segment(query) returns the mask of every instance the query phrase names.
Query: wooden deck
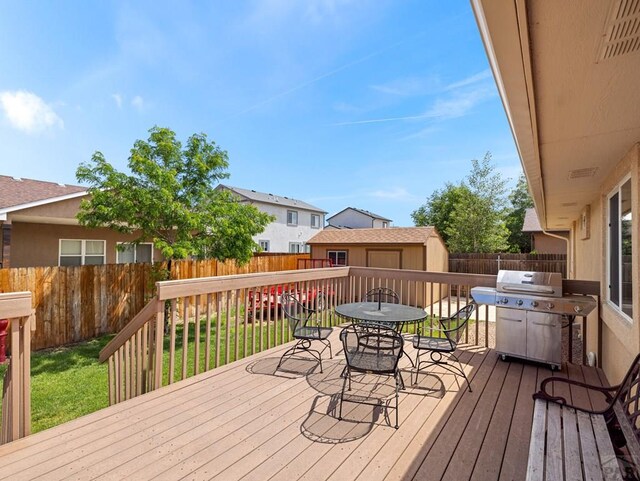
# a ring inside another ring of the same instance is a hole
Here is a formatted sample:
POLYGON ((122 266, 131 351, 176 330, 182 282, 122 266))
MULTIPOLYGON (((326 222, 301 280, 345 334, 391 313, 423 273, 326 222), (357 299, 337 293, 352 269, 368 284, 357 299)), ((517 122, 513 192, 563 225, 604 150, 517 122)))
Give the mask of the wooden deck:
MULTIPOLYGON (((273 373, 284 347, 273 349, 0 447, 0 479, 140 479, 301 480, 484 480, 519 480, 525 477, 533 409, 532 393, 551 370, 532 364, 502 362, 493 350, 470 346, 462 349, 461 358, 472 381, 472 394, 451 375, 435 369, 420 377, 418 384, 411 387, 409 370, 403 373, 408 388, 400 397, 400 429, 390 427, 382 408, 345 402, 344 421, 337 421, 337 406, 344 360, 340 352, 324 364, 324 374, 318 373, 312 362, 292 360, 283 365, 287 372, 273 373)), ((355 392, 375 392, 379 398, 393 391, 391 383, 369 376, 353 386, 355 392)), ((559 374, 594 383, 606 382, 602 372, 569 364, 559 374)), ((591 402, 583 393, 572 391, 566 395, 591 402)), ((331 340, 336 352, 340 350, 336 329, 331 340)), ((400 365, 409 366, 404 358, 400 365)))

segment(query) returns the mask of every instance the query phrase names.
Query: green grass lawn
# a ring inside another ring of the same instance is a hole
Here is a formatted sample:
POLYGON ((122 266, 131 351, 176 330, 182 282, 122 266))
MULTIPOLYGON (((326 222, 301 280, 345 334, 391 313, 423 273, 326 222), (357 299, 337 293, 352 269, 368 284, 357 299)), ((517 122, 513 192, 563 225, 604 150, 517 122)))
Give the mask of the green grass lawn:
MULTIPOLYGON (((32 432, 37 432, 74 419, 108 406, 107 363, 99 364, 98 359, 100 350, 112 339, 114 335, 106 335, 87 342, 65 347, 40 351, 32 353, 32 432)), ((285 327, 283 340, 281 323, 267 325, 265 321, 262 326, 263 350, 290 339, 288 327, 285 327), (267 329, 270 329, 270 344, 267 346, 267 329)), ((183 325, 178 325, 176 331, 176 365, 174 369, 174 382, 182 379, 182 365, 183 325)), ((260 326, 258 320, 255 325, 249 324, 247 328, 247 356, 252 353, 252 338, 255 334, 256 352, 260 351, 260 326)), ((189 324, 188 348, 188 367, 187 376, 193 375, 195 334, 194 323, 189 324)), ((200 324, 200 372, 204 372, 205 354, 206 325, 203 320, 200 324)), ((223 323, 220 333, 220 346, 219 365, 225 365, 227 328, 223 323)), ((164 340, 164 385, 168 384, 169 361, 168 356, 170 338, 168 334, 164 340)), ((229 362, 236 360, 235 347, 236 328, 232 325, 229 329, 229 362)), ((238 330, 238 358, 244 357, 244 325, 239 325, 238 330)), ((210 368, 215 366, 215 347, 216 341, 215 322, 212 322, 210 368)), ((0 375, 4 374, 7 366, 0 366, 0 375)), ((413 327, 404 332, 414 332, 413 327)))

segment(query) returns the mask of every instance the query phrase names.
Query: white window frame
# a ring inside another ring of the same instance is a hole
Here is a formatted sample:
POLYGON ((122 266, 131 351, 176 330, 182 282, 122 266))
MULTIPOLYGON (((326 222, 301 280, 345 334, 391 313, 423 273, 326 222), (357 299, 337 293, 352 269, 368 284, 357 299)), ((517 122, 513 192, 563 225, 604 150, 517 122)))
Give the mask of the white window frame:
MULTIPOLYGON (((151 245, 151 258, 150 263, 154 263, 154 248, 153 243, 149 242, 142 242, 136 245, 136 244, 128 242, 117 242, 117 245, 125 244, 134 246, 134 259, 133 263, 137 263, 137 251, 136 249, 137 245, 151 245)), ((116 263, 121 264, 119 257, 122 252, 116 247, 116 263)))
POLYGON ((268 240, 266 240, 262 239, 264 240, 259 240, 258 243, 259 244, 261 249, 265 252, 270 252, 270 241, 268 240), (264 243, 266 246, 266 248, 264 247, 263 246, 264 243))
MULTIPOLYGON (((631 174, 628 174, 620 181, 614 187, 607 196, 606 209, 606 249, 606 299, 607 305, 616 311, 626 322, 633 323, 633 319, 622 310, 622 281, 623 277, 622 268, 622 244, 621 205, 622 201, 621 190, 623 185, 627 182, 631 180, 631 174), (618 227, 618 239, 619 243, 618 250, 619 254, 618 263, 618 294, 619 298, 618 301, 620 305, 616 305, 611 299, 611 290, 609 286, 611 285, 611 274, 610 270, 611 258, 611 233, 609 225, 611 224, 612 220, 610 216, 610 200, 617 194, 618 196, 618 215, 616 220, 618 227)), ((637 214, 633 212, 633 183, 632 186, 632 197, 631 201, 632 215, 637 214)), ((632 305, 632 310, 636 307, 632 305)))
MULTIPOLYGON (((95 242, 103 242, 103 262, 101 265, 106 265, 106 240, 96 239, 81 239, 63 238, 59 239, 58 260, 58 266, 61 266, 61 261, 60 263, 62 257, 76 257, 79 255, 64 255, 61 253, 62 249, 62 242, 67 241, 81 241, 81 255, 80 253, 81 261, 81 266, 85 266, 86 248, 86 241, 95 242)), ((98 257, 94 254, 90 254, 89 257, 98 257)))
POLYGON ((292 226, 297 226, 299 221, 299 215, 298 211, 294 210, 287 210, 287 225, 292 226), (293 221, 293 215, 292 216, 292 222, 289 221, 289 215, 290 213, 293 214, 295 214, 295 224, 293 221))
POLYGON ((387 221, 383 221, 382 223, 382 227, 384 228, 388 228, 388 223, 387 221))
POLYGON ((305 252, 304 247, 304 243, 300 242, 289 242, 289 253, 294 253, 296 254, 305 252), (297 250, 292 250, 293 246, 297 246, 297 250))
POLYGON ((311 214, 311 218, 310 225, 312 229, 320 229, 320 215, 318 214, 311 214), (317 220, 317 223, 318 224, 314 225, 314 218, 318 219, 317 220))
POLYGON ((335 256, 336 262, 332 264, 335 266, 347 266, 348 264, 348 251, 346 250, 328 250, 327 253, 327 258, 330 259, 330 254, 335 252, 335 256), (345 264, 339 264, 337 263, 338 257, 338 253, 344 253, 345 257, 345 264))

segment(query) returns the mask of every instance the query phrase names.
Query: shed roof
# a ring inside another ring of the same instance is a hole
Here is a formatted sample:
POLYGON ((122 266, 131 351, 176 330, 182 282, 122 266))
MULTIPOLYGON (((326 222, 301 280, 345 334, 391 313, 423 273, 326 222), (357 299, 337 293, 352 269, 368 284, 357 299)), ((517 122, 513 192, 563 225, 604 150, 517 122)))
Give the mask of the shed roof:
POLYGON ((425 244, 430 237, 438 236, 436 229, 430 226, 428 227, 402 227, 380 228, 344 229, 327 229, 323 230, 310 239, 306 244, 425 244))
POLYGON ((30 179, 22 179, 9 176, 0 175, 0 210, 16 210, 9 208, 22 206, 26 207, 34 203, 44 204, 48 201, 54 202, 63 199, 68 196, 76 194, 81 195, 87 192, 87 188, 82 186, 60 184, 56 183, 30 179))
POLYGON ((329 219, 330 219, 346 211, 347 210, 352 210, 360 213, 375 219, 392 222, 391 219, 386 218, 382 216, 376 214, 370 211, 353 207, 348 207, 328 218, 329 219))
POLYGON ((269 193, 264 193, 253 190, 245 189, 222 184, 221 184, 216 188, 225 188, 249 200, 265 203, 278 205, 295 208, 308 210, 323 213, 327 212, 317 207, 302 201, 284 196, 280 196, 269 193))
MULTIPOLYGON (((525 232, 543 232, 539 219, 535 210, 535 208, 529 208, 525 210, 525 214, 522 231, 525 232)), ((548 229, 547 232, 566 232, 566 230, 558 229, 548 229)))

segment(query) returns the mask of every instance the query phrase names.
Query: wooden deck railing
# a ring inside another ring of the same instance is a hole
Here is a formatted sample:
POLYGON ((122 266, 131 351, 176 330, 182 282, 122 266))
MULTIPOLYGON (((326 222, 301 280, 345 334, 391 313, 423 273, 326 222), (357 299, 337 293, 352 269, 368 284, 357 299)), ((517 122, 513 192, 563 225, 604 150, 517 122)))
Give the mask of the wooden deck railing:
MULTIPOLYGON (((373 287, 389 287, 400 294, 402 303, 425 308, 431 319, 452 314, 470 301, 470 287, 475 286, 495 287, 496 276, 490 275, 417 271, 355 267, 336 267, 332 268, 237 275, 158 282, 157 295, 101 352, 100 361, 109 361, 109 396, 111 405, 253 354, 288 342, 291 338, 288 325, 279 307, 280 296, 286 292, 298 292, 304 302, 316 303, 319 296, 326 297, 326 308, 322 313, 324 325, 329 326, 341 322, 332 312, 337 304, 362 300, 366 292, 373 287)), ((471 322, 467 325, 463 342, 493 348, 495 340, 489 306, 481 306, 474 314, 471 322)), ((598 283, 565 281, 565 292, 593 295, 598 289, 598 283)), ((583 322, 584 335, 587 322, 583 322)))
POLYGON ((31 332, 35 327, 34 313, 32 307, 32 297, 30 292, 0 293, 0 319, 8 319, 11 345, 11 354, 8 366, 3 379, 2 414, 2 428, 0 432, 0 445, 29 435, 31 431, 31 401, 30 378, 31 332))
POLYGON ((337 322, 332 314, 333 307, 346 299, 349 267, 332 268, 237 275, 159 282, 157 286, 157 296, 100 352, 100 362, 108 361, 110 405, 122 401, 253 354, 287 342, 291 339, 287 322, 278 306, 280 296, 286 292, 299 292, 304 302, 315 304, 321 295, 326 301, 326 309, 322 311, 322 323, 328 326, 337 322))

